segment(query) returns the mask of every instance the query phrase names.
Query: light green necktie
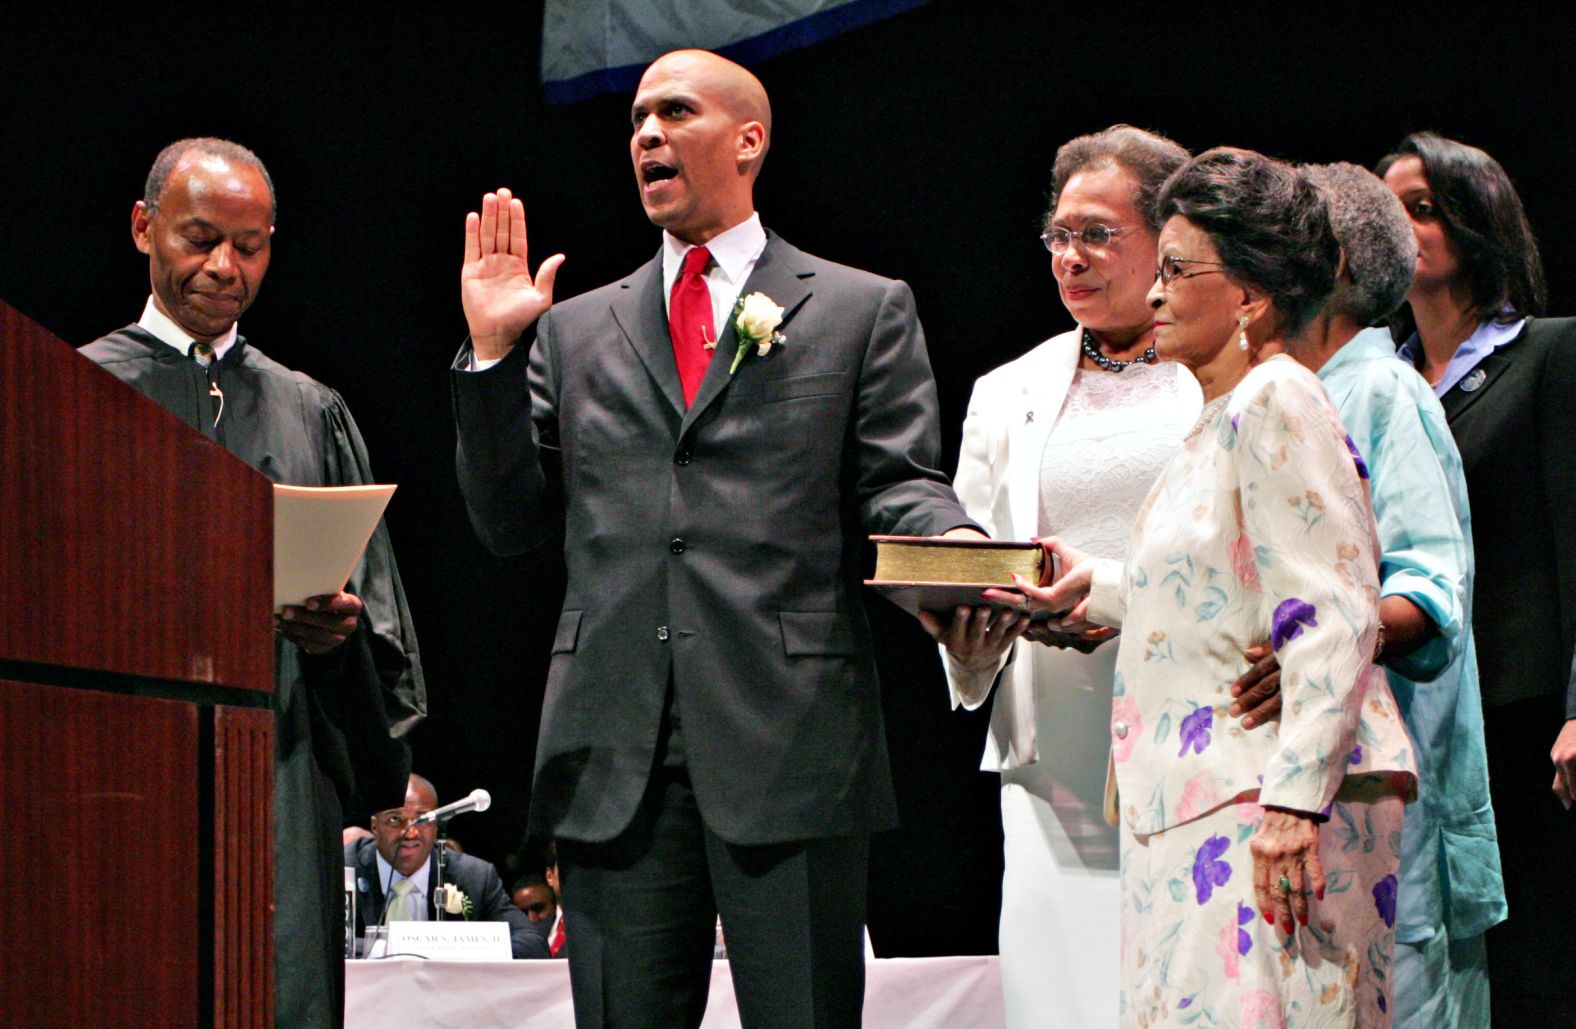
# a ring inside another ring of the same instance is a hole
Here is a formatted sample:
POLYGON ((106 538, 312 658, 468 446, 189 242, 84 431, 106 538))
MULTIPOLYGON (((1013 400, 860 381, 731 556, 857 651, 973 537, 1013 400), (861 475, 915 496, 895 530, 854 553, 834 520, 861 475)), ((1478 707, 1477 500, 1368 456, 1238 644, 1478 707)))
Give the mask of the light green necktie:
POLYGON ((403 879, 393 885, 392 894, 387 915, 387 920, 414 920, 416 916, 413 907, 411 893, 414 888, 414 883, 408 879, 403 879))

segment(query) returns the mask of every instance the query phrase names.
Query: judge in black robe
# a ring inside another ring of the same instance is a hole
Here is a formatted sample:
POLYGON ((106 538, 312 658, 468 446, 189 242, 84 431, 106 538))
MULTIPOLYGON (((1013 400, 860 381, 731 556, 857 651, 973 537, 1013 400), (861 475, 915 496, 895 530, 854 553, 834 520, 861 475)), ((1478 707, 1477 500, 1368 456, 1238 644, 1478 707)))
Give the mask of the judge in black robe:
MULTIPOLYGON (((272 182, 257 155, 230 141, 207 138, 177 141, 158 154, 130 220, 133 242, 149 259, 151 295, 139 322, 81 348, 83 353, 275 482, 308 486, 360 485, 374 482, 363 442, 343 401, 334 391, 265 357, 238 335, 237 321, 256 296, 269 264, 275 212, 272 182)), ((403 803, 410 761, 405 735, 425 713, 425 694, 415 636, 385 527, 380 523, 345 589, 317 611, 286 607, 287 621, 276 621, 275 741, 275 1023, 282 1028, 311 1029, 343 1023, 341 827, 403 803)))
MULTIPOLYGON (((275 890, 277 1025, 331 1025, 338 1005, 330 991, 341 946, 342 870, 340 831, 343 825, 365 823, 373 812, 402 805, 410 758, 402 737, 425 713, 425 696, 416 640, 386 528, 381 521, 346 589, 365 604, 358 627, 345 644, 317 657, 276 636, 275 890)), ((267 358, 240 337, 214 366, 223 397, 222 416, 205 368, 136 324, 89 343, 81 352, 221 445, 274 482, 310 487, 374 483, 365 447, 347 406, 336 392, 267 358)))

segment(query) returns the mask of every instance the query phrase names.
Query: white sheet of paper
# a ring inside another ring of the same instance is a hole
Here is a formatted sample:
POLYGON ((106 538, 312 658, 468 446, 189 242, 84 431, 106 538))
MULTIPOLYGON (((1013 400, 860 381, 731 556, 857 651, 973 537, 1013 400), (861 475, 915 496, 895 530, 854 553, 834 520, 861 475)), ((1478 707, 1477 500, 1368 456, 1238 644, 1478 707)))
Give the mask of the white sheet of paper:
POLYGON ((434 960, 457 961, 510 961, 512 956, 508 922, 499 921, 467 921, 463 920, 427 921, 412 921, 398 920, 388 923, 388 940, 386 956, 394 957, 415 955, 434 960))
POLYGON ((308 487, 274 484, 274 609, 301 603, 309 597, 337 593, 347 583, 396 487, 392 484, 339 487, 308 487))

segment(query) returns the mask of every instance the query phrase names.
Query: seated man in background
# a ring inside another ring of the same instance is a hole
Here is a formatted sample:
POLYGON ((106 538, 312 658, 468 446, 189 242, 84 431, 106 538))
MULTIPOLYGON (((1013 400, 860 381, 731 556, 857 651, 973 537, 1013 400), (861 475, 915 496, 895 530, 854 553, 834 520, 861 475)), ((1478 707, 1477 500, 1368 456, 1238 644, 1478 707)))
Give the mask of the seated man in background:
MULTIPOLYGON (((372 837, 357 840, 344 847, 344 862, 357 872, 358 933, 367 925, 396 920, 434 920, 437 916, 433 896, 436 886, 435 823, 416 824, 417 817, 438 807, 435 789, 424 777, 412 774, 409 779, 404 807, 375 813, 371 819, 372 837), (391 898, 385 913, 385 897, 391 898)), ((508 922, 513 958, 548 958, 547 932, 550 922, 534 922, 510 903, 495 868, 490 863, 461 853, 447 855, 445 881, 460 890, 470 912, 446 914, 445 918, 508 922)))
POLYGON ((533 922, 555 923, 558 909, 556 894, 541 873, 525 873, 517 879, 511 892, 511 901, 533 922))

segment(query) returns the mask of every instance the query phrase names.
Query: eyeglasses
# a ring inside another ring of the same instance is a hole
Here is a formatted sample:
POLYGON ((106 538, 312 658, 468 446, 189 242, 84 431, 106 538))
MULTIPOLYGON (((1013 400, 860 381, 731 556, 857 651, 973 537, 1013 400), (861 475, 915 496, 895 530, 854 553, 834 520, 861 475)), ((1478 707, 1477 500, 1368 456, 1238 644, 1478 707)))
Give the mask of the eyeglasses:
POLYGON ((426 812, 419 812, 408 815, 397 809, 376 814, 374 818, 390 829, 401 832, 408 827, 414 824, 417 818, 426 812))
POLYGON ((1047 230, 1039 236, 1048 251, 1055 253, 1063 253, 1076 239, 1084 247, 1095 250, 1101 250, 1110 244, 1113 239, 1130 231, 1129 227, 1113 227, 1100 223, 1091 223, 1079 232, 1058 227, 1047 230))
POLYGON ((1164 285, 1168 285, 1178 278, 1188 278, 1211 273, 1207 271, 1184 272, 1181 266, 1191 264, 1209 265, 1214 266, 1214 271, 1219 271, 1225 267, 1221 262, 1178 258, 1173 256, 1166 256, 1161 261, 1156 273, 1157 279, 1164 285))

